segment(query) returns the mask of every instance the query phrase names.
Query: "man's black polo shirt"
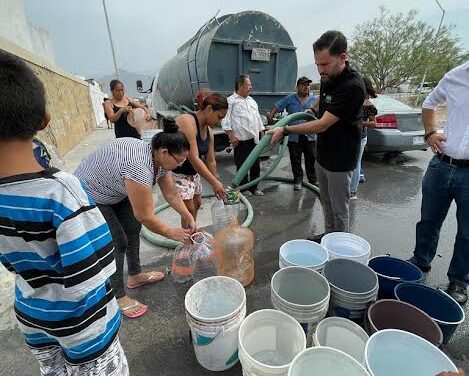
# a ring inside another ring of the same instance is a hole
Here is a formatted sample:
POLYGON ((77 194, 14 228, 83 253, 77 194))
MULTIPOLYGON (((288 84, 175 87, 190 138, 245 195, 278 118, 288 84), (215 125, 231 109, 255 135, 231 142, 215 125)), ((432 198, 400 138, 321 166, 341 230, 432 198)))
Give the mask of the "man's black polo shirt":
POLYGON ((319 164, 327 170, 334 172, 343 172, 355 169, 358 157, 361 139, 362 117, 362 108, 365 96, 365 87, 363 79, 357 72, 350 68, 348 62, 346 62, 346 67, 340 74, 331 81, 321 85, 319 107, 319 118, 327 111, 340 119, 324 132, 318 133, 317 146, 317 159, 319 164))

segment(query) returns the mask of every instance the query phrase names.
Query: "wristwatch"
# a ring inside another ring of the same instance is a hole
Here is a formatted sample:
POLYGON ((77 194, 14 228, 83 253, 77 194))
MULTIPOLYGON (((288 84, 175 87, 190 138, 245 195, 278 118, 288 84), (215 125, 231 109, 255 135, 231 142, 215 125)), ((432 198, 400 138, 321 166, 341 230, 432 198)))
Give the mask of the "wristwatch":
POLYGON ((283 136, 288 136, 290 133, 288 129, 288 125, 284 125, 286 126, 283 126, 283 136))

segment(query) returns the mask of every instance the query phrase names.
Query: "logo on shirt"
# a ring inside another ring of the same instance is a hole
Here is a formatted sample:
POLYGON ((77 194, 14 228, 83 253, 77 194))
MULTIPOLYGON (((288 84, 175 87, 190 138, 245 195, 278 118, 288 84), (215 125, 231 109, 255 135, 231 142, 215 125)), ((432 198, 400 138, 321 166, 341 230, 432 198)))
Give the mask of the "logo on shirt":
POLYGON ((332 103, 332 97, 331 95, 327 95, 325 98, 325 103, 330 104, 332 103))

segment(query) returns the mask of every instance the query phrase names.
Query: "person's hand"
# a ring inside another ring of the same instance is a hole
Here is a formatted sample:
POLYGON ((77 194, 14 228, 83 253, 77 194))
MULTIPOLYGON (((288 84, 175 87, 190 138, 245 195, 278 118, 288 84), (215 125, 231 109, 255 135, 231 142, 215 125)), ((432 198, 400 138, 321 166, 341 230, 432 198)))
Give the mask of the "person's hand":
POLYGON ((269 130, 266 133, 266 135, 271 135, 272 137, 270 141, 270 144, 272 144, 280 142, 283 138, 283 128, 281 127, 277 127, 277 128, 269 130))
POLYGON ((192 234, 192 230, 180 228, 169 228, 164 235, 168 238, 171 239, 181 242, 188 242, 191 234, 192 234))
POLYGON ((465 376, 465 374, 463 370, 461 369, 460 368, 458 372, 444 372, 440 373, 437 375, 435 376, 465 376))
POLYGON ((226 192, 223 185, 220 181, 217 180, 212 186, 214 193, 218 199, 220 199, 226 196, 226 192))
POLYGON ((438 153, 443 154, 444 152, 444 143, 447 139, 445 135, 437 133, 433 133, 427 140, 427 143, 430 147, 433 152, 433 153, 437 154, 438 153))
POLYGON ((185 222, 187 223, 187 229, 190 231, 191 235, 196 232, 197 232, 197 227, 196 222, 192 216, 191 214, 190 216, 185 218, 185 222))
POLYGON ((124 106, 126 107, 121 107, 120 111, 121 110, 124 113, 129 113, 133 111, 133 108, 130 106, 124 106))
POLYGON ((230 142, 233 148, 237 147, 239 144, 239 139, 235 136, 233 135, 229 137, 230 142))
POLYGON ((268 121, 268 125, 272 125, 273 123, 273 117, 270 112, 267 112, 266 117, 268 121))

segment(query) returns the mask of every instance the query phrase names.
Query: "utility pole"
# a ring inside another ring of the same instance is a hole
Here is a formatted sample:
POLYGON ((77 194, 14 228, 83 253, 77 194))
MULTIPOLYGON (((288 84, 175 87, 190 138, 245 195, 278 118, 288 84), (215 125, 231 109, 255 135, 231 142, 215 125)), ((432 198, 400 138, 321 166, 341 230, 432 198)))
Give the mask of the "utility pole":
POLYGON ((112 54, 115 71, 116 80, 117 79, 119 79, 118 68, 116 57, 115 53, 114 46, 111 34, 111 30, 110 28, 107 10, 105 0, 102 0, 106 22, 108 32, 110 43, 112 54))
MULTIPOLYGON (((435 43, 437 43, 439 34, 442 24, 445 15, 445 11, 438 0, 435 0, 435 1, 442 12, 442 14, 437 31, 435 35, 435 43)), ((424 83, 426 79, 426 76, 428 72, 428 64, 424 72, 422 79, 415 102, 415 106, 417 106, 424 83)))

